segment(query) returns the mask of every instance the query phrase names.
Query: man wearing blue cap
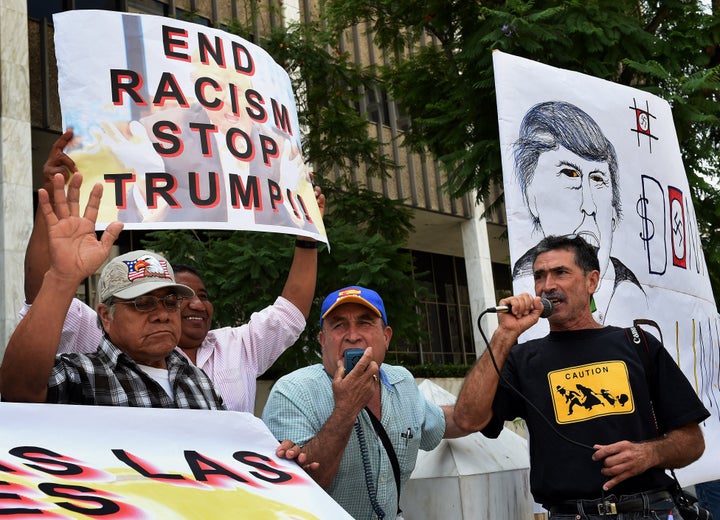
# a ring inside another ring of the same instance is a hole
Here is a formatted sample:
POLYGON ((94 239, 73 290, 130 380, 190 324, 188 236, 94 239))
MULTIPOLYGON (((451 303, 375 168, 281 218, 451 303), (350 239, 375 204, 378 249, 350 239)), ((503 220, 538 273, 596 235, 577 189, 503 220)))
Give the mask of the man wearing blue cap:
MULTIPOLYGON (((290 439, 300 447, 307 460, 319 463, 308 469, 309 474, 343 507, 355 518, 394 518, 399 512, 399 492, 414 469, 419 449, 431 450, 444 438, 460 437, 467 434, 455 424, 453 406, 440 407, 426 400, 417 387, 411 373, 404 368, 383 363, 392 335, 382 299, 375 291, 356 285, 333 292, 324 300, 321 310, 321 330, 318 339, 322 347, 323 363, 299 369, 283 377, 274 385, 263 413, 263 419, 277 439, 290 439), (346 375, 342 355, 351 348, 365 351, 353 369, 346 375)), ((298 456, 288 450, 287 457, 298 456)), ((289 448, 285 442, 280 449, 289 448)))

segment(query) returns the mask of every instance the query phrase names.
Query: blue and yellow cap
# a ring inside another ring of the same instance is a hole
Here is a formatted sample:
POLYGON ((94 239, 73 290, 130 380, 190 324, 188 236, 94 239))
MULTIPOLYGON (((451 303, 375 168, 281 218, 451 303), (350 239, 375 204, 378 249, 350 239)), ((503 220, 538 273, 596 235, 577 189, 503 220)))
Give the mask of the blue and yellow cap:
POLYGON ((387 320, 386 313, 382 299, 376 291, 358 286, 351 286, 336 291, 327 296, 322 305, 321 312, 320 325, 322 326, 324 318, 333 310, 340 305, 348 303, 356 303, 364 306, 370 309, 380 317, 382 318, 384 324, 387 325, 387 320))

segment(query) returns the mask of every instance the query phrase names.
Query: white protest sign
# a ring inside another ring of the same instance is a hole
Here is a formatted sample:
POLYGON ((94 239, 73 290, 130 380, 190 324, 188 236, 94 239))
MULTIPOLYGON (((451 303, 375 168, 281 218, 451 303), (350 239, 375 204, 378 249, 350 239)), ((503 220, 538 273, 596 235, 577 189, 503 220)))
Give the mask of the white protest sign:
POLYGON ((4 425, 0 433, 0 516, 9 515, 15 518, 85 519, 89 518, 149 520, 252 518, 273 520, 350 519, 349 515, 295 463, 275 456, 277 442, 262 422, 250 414, 237 412, 44 404, 0 403, 0 423, 4 425))
POLYGON ((244 229, 304 235, 328 242, 316 201, 309 169, 303 162, 296 106, 289 76, 261 47, 223 31, 171 18, 106 11, 78 10, 54 14, 55 44, 58 67, 58 84, 64 127, 72 127, 76 136, 69 150, 85 179, 81 202, 85 201, 93 184, 99 181, 106 188, 97 224, 100 230, 113 220, 125 221, 125 229, 171 229, 175 228, 244 229))
MULTIPOLYGON (((702 459, 678 473, 684 484, 719 478, 719 446, 707 440, 720 438, 720 414, 719 366, 720 324, 698 232, 698 227, 669 103, 646 92, 571 71, 559 69, 496 51, 493 55, 510 253, 515 293, 534 292, 532 269, 527 254, 544 236, 578 234, 599 248, 601 283, 594 297, 597 307, 596 320, 607 325, 630 326, 634 319, 649 319, 658 323, 665 345, 713 416, 702 423, 707 447, 702 459)), ((543 336, 548 332, 547 320, 541 320, 520 339, 543 336)), ((660 337, 656 329, 648 327, 648 332, 660 337)))

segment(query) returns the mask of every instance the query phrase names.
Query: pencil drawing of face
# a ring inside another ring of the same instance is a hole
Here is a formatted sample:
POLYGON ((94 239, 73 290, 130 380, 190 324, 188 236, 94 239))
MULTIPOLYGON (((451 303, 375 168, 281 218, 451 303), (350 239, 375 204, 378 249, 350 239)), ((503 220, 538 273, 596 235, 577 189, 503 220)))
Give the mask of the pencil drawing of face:
POLYGON ((605 272, 610 256, 613 232, 622 216, 618 183, 617 158, 614 148, 591 117, 579 108, 569 103, 553 101, 536 104, 525 115, 521 124, 518 141, 514 145, 515 170, 526 205, 531 215, 534 227, 545 236, 577 234, 598 248, 601 274, 605 272))

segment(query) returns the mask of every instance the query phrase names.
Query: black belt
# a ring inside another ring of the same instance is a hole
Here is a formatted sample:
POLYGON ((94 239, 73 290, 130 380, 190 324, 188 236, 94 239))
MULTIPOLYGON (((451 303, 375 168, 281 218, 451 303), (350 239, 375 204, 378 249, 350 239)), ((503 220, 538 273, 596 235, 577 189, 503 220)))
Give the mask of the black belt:
POLYGON ((647 500, 647 505, 666 500, 671 500, 672 496, 667 490, 658 491, 628 495, 622 495, 619 499, 612 494, 602 499, 584 500, 568 501, 551 506, 549 510, 551 514, 575 514, 581 512, 579 505, 581 505, 585 514, 614 515, 627 512, 640 512, 644 510, 643 495, 645 495, 647 500))

